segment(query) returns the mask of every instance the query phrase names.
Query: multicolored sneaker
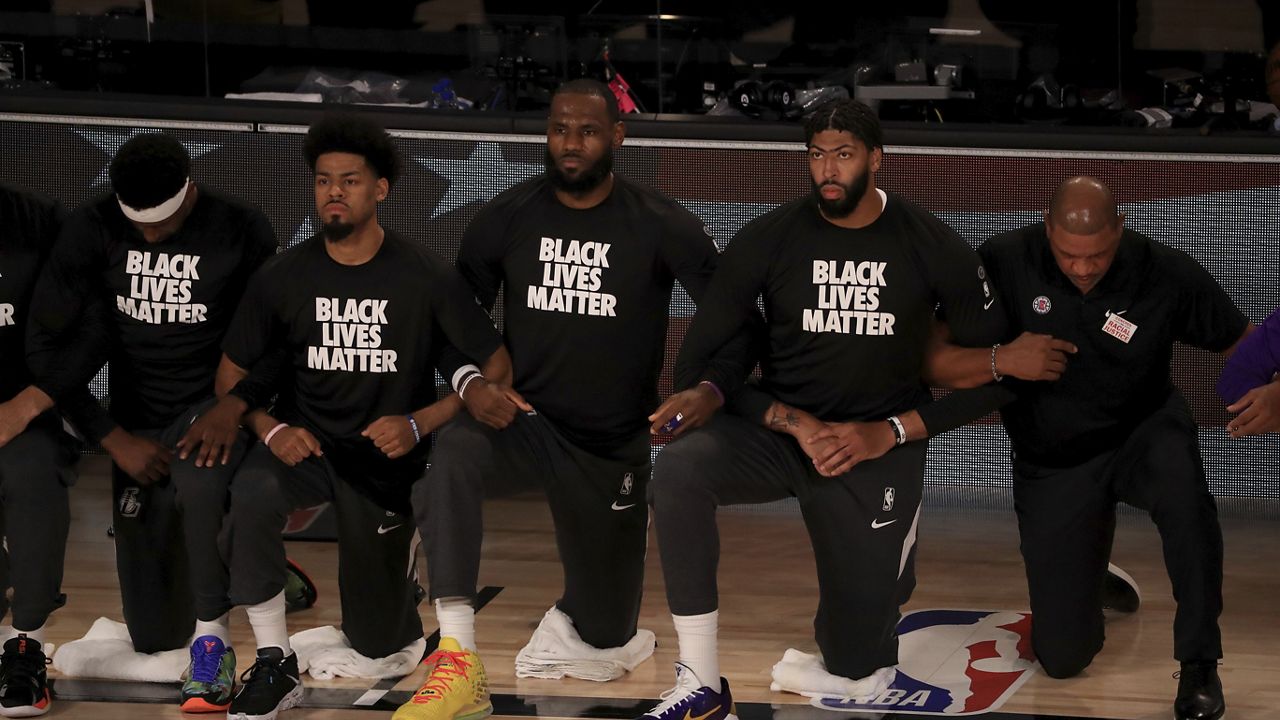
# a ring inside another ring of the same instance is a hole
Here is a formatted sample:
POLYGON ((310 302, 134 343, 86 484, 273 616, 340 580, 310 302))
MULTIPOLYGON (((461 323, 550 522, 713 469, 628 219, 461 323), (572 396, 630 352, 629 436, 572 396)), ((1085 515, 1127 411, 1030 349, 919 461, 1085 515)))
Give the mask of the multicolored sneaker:
POLYGON ((676 662, 676 685, 662 694, 660 703, 638 720, 737 720, 736 711, 727 680, 720 678, 720 687, 718 691, 704 684, 689 667, 682 663, 676 662))
POLYGON ((196 637, 190 648, 191 659, 181 691, 180 706, 182 711, 191 713, 222 712, 229 708, 234 690, 236 662, 234 650, 226 646, 221 639, 213 635, 196 637))
POLYGON ((45 714, 50 709, 51 699, 47 685, 46 668, 48 661, 39 642, 29 638, 23 633, 5 642, 0 657, 0 717, 32 717, 45 714))
POLYGON ((296 653, 290 653, 286 658, 279 647, 258 648, 254 665, 241 676, 241 686, 234 696, 227 714, 228 720, 275 720, 278 713, 298 705, 302 700, 304 692, 299 673, 296 653))
POLYGON ((474 651, 462 649, 454 638, 441 638, 438 648, 422 662, 428 667, 427 678, 417 692, 395 712, 392 720, 480 720, 492 714, 493 708, 490 700, 486 673, 480 659, 474 651))
POLYGON ((293 612, 308 609, 315 605, 318 598, 318 590, 315 584, 298 564, 290 559, 287 559, 287 568, 285 585, 283 590, 286 603, 286 612, 293 612))

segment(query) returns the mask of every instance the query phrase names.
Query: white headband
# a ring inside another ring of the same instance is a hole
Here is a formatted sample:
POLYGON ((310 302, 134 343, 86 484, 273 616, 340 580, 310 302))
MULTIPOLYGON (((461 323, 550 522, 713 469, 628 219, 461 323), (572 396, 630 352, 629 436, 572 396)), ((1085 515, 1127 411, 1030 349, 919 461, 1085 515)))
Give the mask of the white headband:
POLYGON ((117 194, 117 200, 124 215, 130 220, 141 223, 158 223, 168 219, 178 211, 186 197, 190 182, 188 177, 177 193, 169 199, 154 207, 141 209, 130 207, 120 200, 117 194))

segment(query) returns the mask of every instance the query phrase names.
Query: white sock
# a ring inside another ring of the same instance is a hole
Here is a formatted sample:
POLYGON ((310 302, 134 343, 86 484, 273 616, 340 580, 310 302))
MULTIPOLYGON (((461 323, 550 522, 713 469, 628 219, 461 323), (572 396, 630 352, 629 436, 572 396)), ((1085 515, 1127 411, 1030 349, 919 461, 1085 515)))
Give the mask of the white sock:
POLYGON ((476 650, 475 629, 475 611, 468 599, 459 597, 436 598, 435 604, 436 616, 439 627, 440 636, 454 638, 463 649, 476 650))
POLYGON ((42 624, 39 628, 28 630, 22 630, 5 626, 4 630, 11 630, 11 633, 5 635, 3 642, 6 642, 20 634, 24 634, 30 639, 39 643, 43 646, 45 639, 45 629, 46 625, 42 624))
POLYGON ((286 603, 283 591, 263 603, 247 607, 246 612, 258 648, 273 647, 280 647, 287 658, 292 652, 286 622, 286 603))
POLYGON ((679 647, 679 661, 689 667, 704 685, 710 687, 718 693, 721 688, 717 646, 718 624, 718 610, 706 614, 687 616, 672 616, 679 647))
POLYGON ((195 629, 195 637, 198 637, 210 635, 218 637, 226 646, 230 646, 229 619, 229 612, 213 620, 207 621, 197 619, 195 629))

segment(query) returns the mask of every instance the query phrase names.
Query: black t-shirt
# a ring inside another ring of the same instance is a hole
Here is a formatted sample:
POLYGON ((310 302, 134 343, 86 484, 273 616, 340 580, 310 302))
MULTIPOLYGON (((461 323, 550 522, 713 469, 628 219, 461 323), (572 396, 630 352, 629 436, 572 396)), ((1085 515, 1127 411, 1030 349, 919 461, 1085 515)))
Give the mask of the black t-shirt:
POLYGON ((976 253, 954 231, 926 211, 895 194, 886 194, 883 213, 868 226, 857 229, 841 228, 824 219, 811 196, 795 200, 764 215, 743 228, 726 249, 717 272, 685 338, 678 363, 698 365, 748 320, 758 298, 763 299, 769 346, 761 365, 761 388, 768 396, 829 421, 881 419, 928 403, 931 397, 920 376, 935 309, 945 315, 959 344, 981 346, 1000 340, 1005 323, 976 253))
POLYGON ((374 446, 359 434, 376 419, 391 415, 405 415, 436 402, 435 364, 445 341, 479 365, 501 346, 501 337, 470 291, 450 266, 433 252, 388 230, 376 255, 357 267, 342 265, 331 258, 319 234, 268 261, 251 282, 223 345, 227 356, 241 368, 250 368, 278 348, 288 355, 290 386, 282 388, 275 413, 282 421, 307 427, 325 445, 374 446))
MULTIPOLYGON (((499 195, 479 212, 464 235, 457 266, 487 309, 492 307, 500 287, 504 287, 504 339, 513 359, 515 388, 574 443, 600 455, 613 456, 648 428, 647 416, 657 405, 657 383, 666 344, 669 304, 675 280, 698 302, 715 268, 717 249, 703 223, 682 207, 653 190, 615 174, 615 188, 601 204, 587 210, 572 209, 560 203, 545 175, 523 183, 499 195)), ((733 372, 719 377, 713 370, 707 376, 722 385, 733 385, 733 372)))
POLYGON ((25 332, 32 293, 40 267, 48 257, 65 214, 56 202, 0 183, 0 402, 6 401, 33 381, 25 359, 25 332))
POLYGON ((1170 363, 1175 340, 1212 351, 1224 351, 1240 338, 1248 322, 1213 277, 1185 253, 1165 246, 1136 231, 1126 229, 1111 268, 1087 295, 1083 295, 1057 267, 1042 222, 993 237, 979 250, 996 283, 1014 335, 1026 331, 1049 334, 1076 344, 1080 352, 1070 357, 1060 381, 1031 383, 1005 380, 1018 397, 1001 412, 1017 458, 1033 464, 1058 467, 1072 466, 1122 444, 1139 422, 1163 405, 1172 389, 1170 363))
POLYGON ((256 207, 201 186, 194 206, 177 233, 158 243, 148 243, 122 213, 114 194, 106 194, 78 208, 68 219, 38 285, 33 303, 33 344, 74 343, 73 353, 40 385, 61 403, 69 387, 83 387, 104 360, 110 361, 111 416, 127 430, 162 427, 189 407, 213 395, 214 376, 221 354, 220 343, 250 276, 276 249, 276 238, 268 220, 256 207), (91 347, 66 336, 105 337, 104 345, 91 347))

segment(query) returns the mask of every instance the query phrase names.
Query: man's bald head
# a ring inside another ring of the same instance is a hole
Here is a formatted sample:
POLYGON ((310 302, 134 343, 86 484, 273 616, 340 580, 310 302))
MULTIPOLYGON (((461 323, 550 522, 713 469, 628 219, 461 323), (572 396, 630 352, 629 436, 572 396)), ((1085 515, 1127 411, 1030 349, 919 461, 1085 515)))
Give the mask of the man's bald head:
POLYGON ((1062 182, 1052 197, 1046 219, 1049 224, 1074 235, 1091 235, 1112 228, 1120 217, 1117 212, 1116 202, 1109 188, 1099 180, 1085 176, 1077 176, 1062 182))
POLYGON ((1095 178, 1081 176, 1067 179, 1055 191, 1045 216, 1045 229, 1051 250, 1060 269, 1082 293, 1089 293, 1108 271, 1119 247, 1123 231, 1124 215, 1118 213, 1115 200, 1109 188, 1095 178))

